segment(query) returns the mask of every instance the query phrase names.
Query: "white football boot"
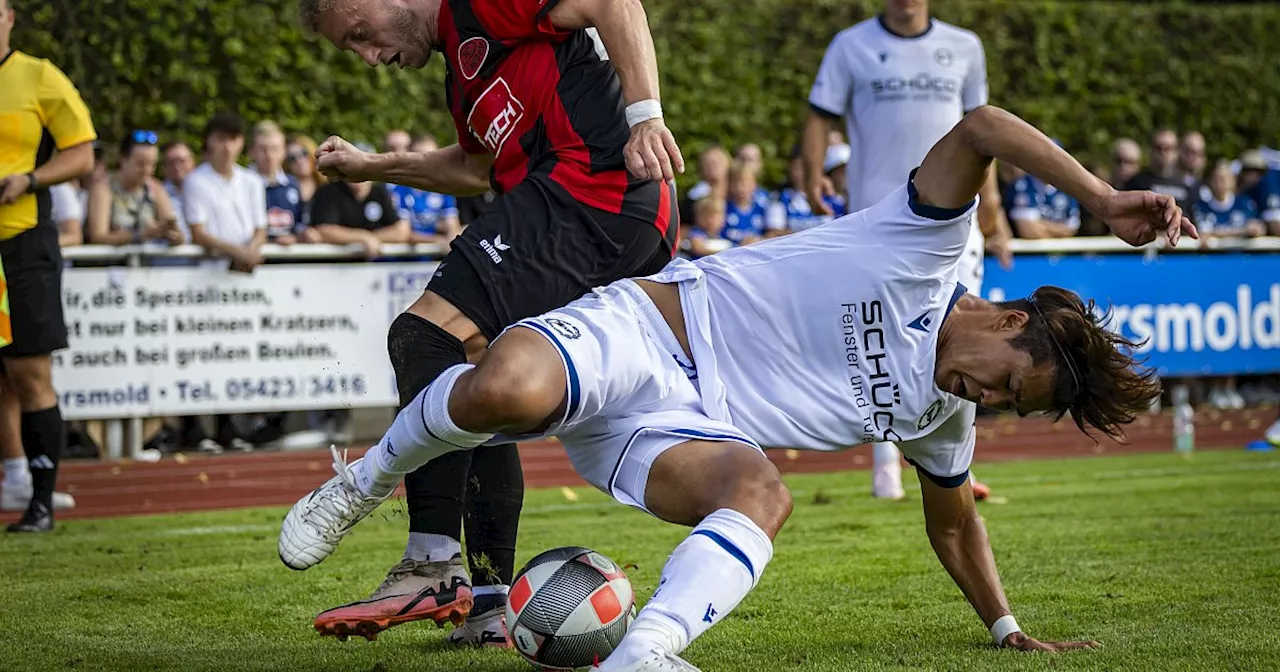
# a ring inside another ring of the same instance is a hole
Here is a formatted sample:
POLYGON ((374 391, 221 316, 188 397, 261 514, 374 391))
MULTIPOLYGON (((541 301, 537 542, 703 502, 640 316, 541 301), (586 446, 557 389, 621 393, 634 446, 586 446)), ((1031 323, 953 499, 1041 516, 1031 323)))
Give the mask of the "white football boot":
POLYGON ((283 563, 292 569, 304 570, 321 562, 335 551, 339 542, 352 527, 378 507, 390 495, 379 497, 367 496, 357 488, 351 467, 360 460, 347 465, 345 450, 341 455, 331 446, 334 469, 337 475, 296 503, 283 521, 278 544, 278 553, 283 563))
POLYGON ((699 669, 677 656, 658 648, 654 648, 648 655, 632 661, 626 664, 611 664, 609 660, 599 664, 592 668, 604 672, 701 672, 699 669))
MULTIPOLYGON (((0 511, 10 512, 25 511, 33 494, 32 488, 29 484, 26 488, 16 487, 0 487, 0 511)), ((53 510, 58 511, 64 511, 74 509, 76 505, 75 498, 68 493, 55 491, 52 496, 53 510)))

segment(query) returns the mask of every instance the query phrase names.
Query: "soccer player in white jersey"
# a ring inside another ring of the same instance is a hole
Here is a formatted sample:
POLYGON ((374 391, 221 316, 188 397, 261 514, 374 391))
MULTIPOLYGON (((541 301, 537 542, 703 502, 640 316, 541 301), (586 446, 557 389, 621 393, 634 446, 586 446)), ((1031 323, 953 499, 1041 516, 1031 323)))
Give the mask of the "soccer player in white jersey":
MULTIPOLYGON (((826 136, 834 121, 844 117, 853 155, 846 169, 848 212, 868 208, 902 185, 911 170, 918 166, 931 147, 958 123, 965 113, 987 103, 988 95, 985 55, 981 41, 976 34, 930 17, 928 0, 885 0, 884 13, 838 33, 829 46, 809 96, 811 112, 804 131, 803 152, 806 169, 806 192, 811 204, 822 200, 824 184, 821 170, 826 136)), ((978 216, 980 227, 972 227, 960 268, 960 279, 970 292, 980 296, 985 245, 1008 264, 1010 229, 1003 212, 993 169, 982 189, 978 216)), ((873 449, 873 496, 891 499, 902 499, 901 456, 892 442, 876 442, 873 449)), ((982 499, 989 491, 986 486, 974 481, 975 493, 982 499)), ((816 213, 826 206, 814 206, 816 213)))
POLYGON ((600 670, 695 670, 677 656, 691 641, 721 620, 755 587, 773 554, 772 540, 791 512, 791 497, 761 446, 831 451, 869 440, 895 439, 920 472, 927 532, 937 555, 1001 647, 1052 651, 1093 646, 1091 642, 1042 643, 1021 632, 1011 614, 968 479, 977 403, 998 409, 1071 415, 1077 426, 1116 435, 1160 393, 1154 373, 1136 369, 1128 341, 1104 328, 1092 307, 1067 290, 1044 286, 1026 299, 996 304, 966 293, 957 276, 979 190, 993 157, 1021 167, 1072 194, 1130 244, 1144 244, 1164 232, 1172 243, 1195 230, 1170 197, 1146 192, 1118 192, 1086 170, 1032 126, 1003 110, 985 107, 971 113, 932 149, 917 172, 877 205, 811 229, 690 262, 678 259, 649 279, 614 282, 561 309, 516 324, 495 341, 479 365, 461 364, 446 371, 399 414, 386 436, 361 459, 347 466, 334 452, 338 476, 298 502, 283 523, 278 552, 291 567, 310 567, 333 552, 344 533, 388 497, 404 475, 444 452, 472 449, 510 436, 557 435, 583 478, 621 502, 694 530, 668 558, 658 589, 600 670))

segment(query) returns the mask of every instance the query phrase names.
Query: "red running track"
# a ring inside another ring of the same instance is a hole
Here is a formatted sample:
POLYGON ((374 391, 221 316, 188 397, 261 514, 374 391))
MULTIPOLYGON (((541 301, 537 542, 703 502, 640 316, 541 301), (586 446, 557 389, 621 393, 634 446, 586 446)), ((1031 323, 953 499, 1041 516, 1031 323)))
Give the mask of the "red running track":
MULTIPOLYGON (((75 495, 78 508, 61 515, 60 519, 163 513, 290 504, 332 475, 327 451, 269 452, 235 455, 166 457, 158 463, 122 462, 71 462, 63 466, 58 487, 75 495)), ((1131 444, 1124 446, 1104 438, 1097 444, 1077 431, 1069 419, 1055 425, 1042 418, 980 418, 977 460, 981 462, 1172 450, 1172 421, 1168 415, 1140 417, 1130 428, 1131 444)), ((1202 413, 1197 422, 1197 445, 1238 448, 1257 438, 1275 418, 1273 409, 1202 413)), ((551 441, 520 446, 527 486, 531 488, 586 485, 575 473, 559 445, 551 441)), ((870 468, 869 450, 861 448, 837 453, 770 451, 770 457, 785 472, 826 472, 870 468)), ((363 452, 362 448, 351 450, 351 459, 363 452)))

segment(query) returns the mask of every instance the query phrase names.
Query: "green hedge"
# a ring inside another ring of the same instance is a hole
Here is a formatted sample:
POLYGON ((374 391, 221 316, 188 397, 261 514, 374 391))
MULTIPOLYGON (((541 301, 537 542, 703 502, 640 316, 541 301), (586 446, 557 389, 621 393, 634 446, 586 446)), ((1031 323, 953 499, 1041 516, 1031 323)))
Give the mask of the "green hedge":
MULTIPOLYGON (((304 37, 293 21, 293 0, 96 0, 92 2, 20 2, 14 45, 58 62, 82 89, 104 138, 116 138, 132 127, 146 127, 193 137, 210 114, 222 108, 236 109, 251 119, 274 118, 286 127, 320 137, 333 132, 375 142, 388 127, 401 126, 453 137, 442 93, 443 70, 438 59, 423 72, 371 70, 356 58, 304 37)), ((993 103, 1013 109, 1087 157, 1103 158, 1110 140, 1120 136, 1144 137, 1157 124, 1204 131, 1212 154, 1232 154, 1259 143, 1280 143, 1280 5, 1237 5, 1077 3, 1024 0, 934 0, 939 17, 976 31, 986 43, 993 103)), ((883 0, 646 0, 662 69, 663 98, 668 118, 688 157, 710 142, 760 141, 769 159, 771 177, 781 177, 781 157, 795 141, 810 84, 828 42, 841 29, 874 14, 883 0)))

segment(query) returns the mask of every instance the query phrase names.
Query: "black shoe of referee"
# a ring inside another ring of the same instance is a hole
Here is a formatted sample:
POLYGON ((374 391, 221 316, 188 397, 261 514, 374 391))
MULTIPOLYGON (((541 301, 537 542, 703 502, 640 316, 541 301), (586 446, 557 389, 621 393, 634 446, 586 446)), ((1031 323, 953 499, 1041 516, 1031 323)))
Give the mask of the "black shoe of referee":
POLYGON ((19 521, 6 527, 8 533, 32 533, 52 531, 54 526, 52 512, 43 503, 32 501, 27 510, 19 521))

